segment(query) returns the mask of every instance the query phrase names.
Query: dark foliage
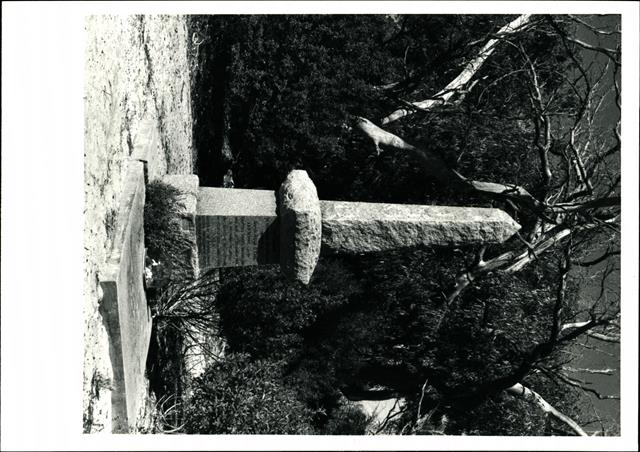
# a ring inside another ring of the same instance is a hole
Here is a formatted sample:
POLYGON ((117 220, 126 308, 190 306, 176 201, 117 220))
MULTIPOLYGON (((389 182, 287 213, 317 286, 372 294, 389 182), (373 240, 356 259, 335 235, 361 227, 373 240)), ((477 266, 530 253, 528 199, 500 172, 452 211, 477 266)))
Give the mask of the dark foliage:
POLYGON ((184 413, 184 432, 189 433, 218 434, 308 434, 313 432, 310 426, 310 413, 295 397, 295 393, 282 385, 279 366, 271 361, 250 361, 246 355, 238 354, 227 356, 224 360, 209 367, 202 376, 196 379, 194 383, 193 393, 190 397, 184 413))
POLYGON ((356 407, 346 404, 336 409, 321 433, 328 435, 362 435, 366 433, 366 430, 370 422, 370 419, 356 407))
MULTIPOLYGON (((286 282, 274 267, 223 270, 217 301, 222 331, 230 352, 247 354, 220 367, 220 391, 236 388, 225 375, 237 373, 240 362, 267 373, 277 387, 311 411, 310 421, 317 432, 362 433, 365 417, 343 402, 343 394, 352 397, 383 387, 391 396, 407 398, 406 414, 395 421, 399 431, 416 412, 425 380, 430 388, 419 414, 438 408, 438 415, 417 433, 449 427, 447 432, 475 434, 549 434, 551 426, 526 403, 501 394, 501 379, 530 368, 530 353, 550 335, 558 256, 549 252, 516 276, 495 274, 471 284, 453 306, 446 306, 444 294, 474 258, 475 249, 436 249, 406 251, 372 256, 322 260, 309 287, 286 282), (272 372, 275 361, 282 364, 282 374, 272 372)), ((450 192, 424 176, 410 156, 391 151, 376 157, 370 142, 350 129, 354 115, 378 119, 405 101, 428 98, 444 87, 477 52, 490 36, 513 17, 484 15, 330 16, 292 16, 195 16, 189 26, 199 43, 192 94, 194 101, 194 142, 199 151, 198 170, 202 185, 222 185, 222 175, 231 167, 237 187, 276 189, 292 168, 305 168, 315 183, 321 198, 406 203, 496 206, 511 212, 526 230, 538 218, 523 209, 516 214, 512 205, 450 192)), ((471 179, 521 185, 537 198, 546 191, 535 146, 534 111, 523 52, 536 62, 540 86, 562 100, 549 105, 549 115, 574 115, 577 101, 564 84, 570 62, 550 24, 542 20, 533 31, 514 36, 493 55, 476 76, 478 84, 461 105, 428 113, 421 112, 386 129, 444 159, 447 164, 471 179)), ((206 408, 191 429, 199 431, 240 428, 220 412, 212 425, 205 419, 206 408)), ((549 154, 553 171, 563 175, 562 153, 568 137, 556 135, 549 154)), ((492 249, 493 255, 523 246, 515 239, 492 249)), ((573 399, 551 392, 550 400, 566 408, 573 399)), ((202 390, 201 400, 220 395, 202 390)), ((569 286, 566 297, 571 301, 577 290, 569 286)), ((217 378, 211 370, 201 384, 217 378)), ((253 378, 244 372, 241 382, 253 378)))
POLYGON ((163 275, 165 281, 159 281, 162 285, 169 284, 173 280, 180 280, 189 274, 186 265, 185 253, 191 245, 190 238, 181 225, 181 213, 184 208, 180 198, 180 191, 172 186, 156 180, 147 184, 144 212, 145 245, 147 249, 147 257, 149 261, 152 259, 162 264, 162 275, 158 275, 159 280, 163 275))

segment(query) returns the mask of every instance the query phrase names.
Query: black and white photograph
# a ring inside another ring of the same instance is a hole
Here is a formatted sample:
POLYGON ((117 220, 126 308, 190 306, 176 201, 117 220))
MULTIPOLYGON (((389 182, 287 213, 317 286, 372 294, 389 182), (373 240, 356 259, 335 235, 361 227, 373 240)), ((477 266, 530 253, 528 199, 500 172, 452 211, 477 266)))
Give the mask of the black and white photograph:
MULTIPOLYGON (((301 2, 271 2, 273 10, 248 1, 218 9, 207 2, 178 13, 129 8, 122 13, 81 8, 79 63, 73 66, 80 110, 72 159, 81 185, 65 181, 67 172, 55 172, 56 184, 70 184, 78 197, 68 218, 48 204, 38 221, 40 230, 50 221, 53 232, 73 222, 73 267, 66 272, 58 251, 44 252, 27 241, 32 285, 37 272, 75 280, 73 293, 47 290, 45 304, 63 303, 76 317, 55 316, 51 330, 79 329, 66 362, 74 366, 68 430, 95 448, 137 448, 139 442, 99 442, 147 438, 160 448, 184 446, 176 440, 201 441, 199 447, 221 448, 235 437, 252 440, 233 447, 372 449, 512 448, 608 449, 637 446, 638 243, 638 140, 638 29, 625 28, 624 5, 593 2, 590 8, 532 8, 532 3, 464 2, 476 8, 446 7, 447 2, 413 2, 410 8, 383 2, 351 2, 352 8, 299 9, 301 2)), ((18 283, 3 251, 2 400, 15 391, 6 375, 5 351, 20 341, 6 335, 13 295, 4 295, 7 279, 24 298, 25 283, 18 283)), ((3 148, 3 250, 13 228, 5 199, 13 189, 3 148)), ((48 357, 38 378, 58 372, 48 357)), ((3 100, 3 132, 10 128, 3 100)), ((2 404, 3 437, 9 415, 2 404)), ((41 232, 60 250, 53 233, 41 232)))

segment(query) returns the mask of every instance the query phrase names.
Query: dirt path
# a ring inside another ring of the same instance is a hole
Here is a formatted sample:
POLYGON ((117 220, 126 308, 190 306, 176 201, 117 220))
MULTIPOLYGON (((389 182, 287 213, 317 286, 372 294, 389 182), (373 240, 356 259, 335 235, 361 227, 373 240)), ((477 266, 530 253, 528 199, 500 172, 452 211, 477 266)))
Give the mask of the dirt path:
POLYGON ((164 174, 189 174, 193 172, 192 130, 188 49, 189 41, 185 18, 178 16, 90 16, 85 21, 86 44, 85 53, 85 220, 84 245, 85 249, 84 316, 85 341, 83 387, 83 426, 85 432, 111 432, 111 393, 110 389, 111 369, 107 334, 98 310, 99 297, 98 270, 105 261, 110 248, 121 187, 127 160, 132 150, 142 120, 153 120, 157 124, 161 142, 149 159, 149 175, 151 180, 164 174))

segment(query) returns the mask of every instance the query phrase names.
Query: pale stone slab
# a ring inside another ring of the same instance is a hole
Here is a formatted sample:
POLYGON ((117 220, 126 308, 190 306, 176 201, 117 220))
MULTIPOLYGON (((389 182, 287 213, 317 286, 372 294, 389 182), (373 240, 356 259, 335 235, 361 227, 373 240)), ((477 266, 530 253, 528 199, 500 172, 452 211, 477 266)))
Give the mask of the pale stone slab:
POLYGON ((128 163, 116 224, 116 232, 108 260, 100 272, 99 277, 103 295, 100 305, 100 310, 106 325, 110 342, 110 356, 113 370, 112 411, 112 424, 114 433, 126 433, 135 426, 136 417, 146 390, 145 380, 145 368, 151 332, 151 317, 143 286, 144 262, 144 239, 143 218, 145 191, 144 164, 139 161, 133 160, 128 163))
POLYGON ((134 146, 131 154, 131 158, 145 163, 145 181, 149 181, 148 167, 148 163, 152 155, 157 152, 157 149, 161 146, 160 141, 160 137, 158 127, 155 120, 149 119, 145 119, 140 122, 139 129, 134 141, 134 146))
POLYGON ((289 279, 300 281, 304 284, 308 284, 318 261, 321 245, 321 216, 320 205, 316 189, 306 172, 302 170, 293 170, 287 177, 278 191, 280 231, 280 263, 282 271, 289 279))
POLYGON ((196 214, 196 232, 200 271, 204 272, 210 269, 215 268, 269 264, 279 263, 279 234, 277 221, 276 200, 274 191, 199 187, 196 214))
POLYGON ((453 246, 502 243, 518 231, 520 227, 509 215, 499 209, 489 208, 410 205, 353 202, 321 201, 322 219, 322 240, 323 252, 352 254, 383 251, 421 246, 453 246))

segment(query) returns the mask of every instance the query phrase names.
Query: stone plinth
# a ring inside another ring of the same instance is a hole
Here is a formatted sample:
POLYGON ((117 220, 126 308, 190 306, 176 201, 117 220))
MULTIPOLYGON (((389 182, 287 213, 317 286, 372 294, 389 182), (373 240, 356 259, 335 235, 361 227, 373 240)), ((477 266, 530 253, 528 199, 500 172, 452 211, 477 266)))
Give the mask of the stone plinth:
POLYGON ((271 191, 201 187, 198 192, 196 223, 196 232, 200 270, 204 272, 213 268, 244 266, 267 264, 277 264, 279 260, 279 234, 277 220, 275 193, 271 191))
POLYGON ((151 317, 143 287, 144 261, 144 241, 143 218, 145 191, 144 164, 140 161, 132 160, 128 164, 120 206, 116 222, 116 232, 108 260, 101 270, 99 277, 103 295, 100 305, 100 311, 107 327, 110 343, 110 357, 113 370, 112 393, 112 432, 117 433, 126 433, 134 427, 140 404, 146 394, 145 375, 145 368, 151 332, 151 317))

